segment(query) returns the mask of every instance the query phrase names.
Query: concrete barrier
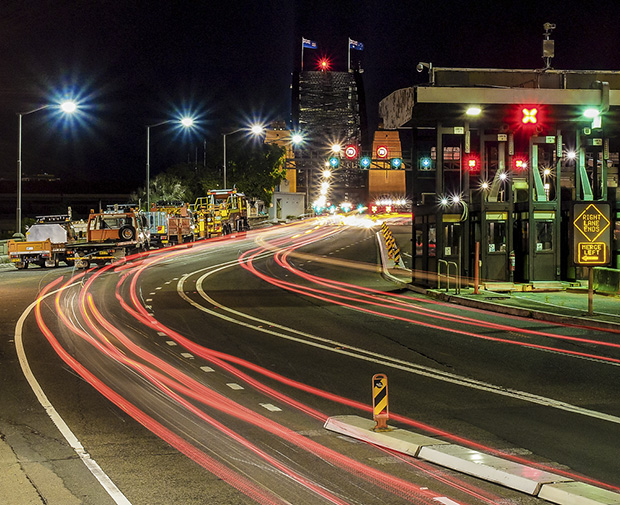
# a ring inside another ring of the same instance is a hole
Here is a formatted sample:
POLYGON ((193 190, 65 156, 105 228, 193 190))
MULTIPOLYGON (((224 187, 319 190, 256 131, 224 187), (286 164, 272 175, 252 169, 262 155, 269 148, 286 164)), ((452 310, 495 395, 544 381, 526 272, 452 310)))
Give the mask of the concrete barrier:
POLYGON ((581 482, 563 482, 543 485, 538 497, 556 504, 567 505, 620 505, 620 495, 611 491, 595 487, 591 485, 581 482))
POLYGON ((370 419, 352 415, 330 417, 325 423, 324 427, 331 431, 430 462, 449 469, 474 476, 527 494, 541 498, 558 505, 620 505, 620 494, 615 492, 600 488, 556 474, 462 446, 453 444, 431 437, 401 429, 385 432, 376 432, 372 430, 376 423, 370 419))
POLYGON ((594 267, 594 290, 598 293, 611 294, 616 295, 620 294, 620 270, 611 268, 601 267, 594 267))

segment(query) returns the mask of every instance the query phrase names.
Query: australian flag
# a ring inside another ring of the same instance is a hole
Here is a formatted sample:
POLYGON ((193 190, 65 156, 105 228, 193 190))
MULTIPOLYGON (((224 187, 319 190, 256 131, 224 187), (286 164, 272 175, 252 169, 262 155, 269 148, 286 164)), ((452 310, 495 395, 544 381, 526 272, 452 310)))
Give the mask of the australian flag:
POLYGON ((317 48, 317 44, 316 41, 309 40, 302 37, 302 44, 304 48, 315 49, 317 48))
POLYGON ((364 49, 364 47, 363 43, 349 39, 349 44, 351 49, 360 50, 360 51, 364 49))

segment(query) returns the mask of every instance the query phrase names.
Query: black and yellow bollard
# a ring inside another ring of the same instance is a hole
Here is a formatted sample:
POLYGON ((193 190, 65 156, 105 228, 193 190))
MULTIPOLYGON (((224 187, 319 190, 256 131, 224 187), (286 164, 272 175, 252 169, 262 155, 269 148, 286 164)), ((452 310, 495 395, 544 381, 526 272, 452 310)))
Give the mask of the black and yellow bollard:
POLYGON ((376 425, 373 429, 373 431, 383 432, 393 430, 386 424, 389 418, 388 399, 388 393, 387 376, 384 374, 376 374, 372 377, 373 399, 373 419, 376 423, 376 425))

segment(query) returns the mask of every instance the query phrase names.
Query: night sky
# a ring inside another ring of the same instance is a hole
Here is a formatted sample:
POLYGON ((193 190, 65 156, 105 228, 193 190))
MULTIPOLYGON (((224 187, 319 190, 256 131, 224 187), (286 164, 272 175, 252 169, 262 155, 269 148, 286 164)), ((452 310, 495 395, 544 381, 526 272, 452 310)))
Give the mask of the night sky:
POLYGON ((302 36, 317 42, 318 50, 305 50, 304 69, 311 70, 320 56, 330 57, 334 70, 346 70, 348 37, 364 43, 364 51, 351 53, 362 61, 370 129, 376 127, 378 102, 394 90, 427 81, 415 68, 419 61, 432 62, 434 66, 517 68, 542 68, 541 48, 544 22, 556 23, 554 68, 620 70, 620 1, 581 2, 396 1, 212 1, 52 0, 2 1, 0 8, 0 179, 14 181, 16 177, 18 114, 70 95, 80 100, 80 114, 67 121, 50 109, 23 116, 23 174, 47 172, 93 182, 94 190, 112 189, 115 184, 128 191, 145 181, 146 126, 187 113, 200 117, 199 127, 189 135, 163 125, 151 130, 151 175, 174 163, 194 159, 197 147, 201 161, 203 140, 221 143, 221 131, 240 127, 253 120, 289 119, 291 73, 299 68, 302 36))

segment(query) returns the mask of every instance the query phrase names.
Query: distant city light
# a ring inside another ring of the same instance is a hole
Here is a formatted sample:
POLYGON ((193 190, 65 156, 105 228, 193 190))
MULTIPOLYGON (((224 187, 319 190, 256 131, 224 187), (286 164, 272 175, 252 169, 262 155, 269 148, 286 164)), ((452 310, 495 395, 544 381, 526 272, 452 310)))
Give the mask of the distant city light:
POLYGON ((186 127, 187 128, 193 126, 194 122, 194 121, 192 118, 188 117, 183 117, 180 122, 181 122, 182 126, 186 127))
POLYGON ((292 141, 294 144, 298 144, 300 143, 304 140, 302 135, 298 133, 292 135, 292 141))
POLYGON ((477 106, 470 106, 466 111, 466 115, 471 116, 478 116, 481 112, 481 108, 477 106))
POLYGON ((337 153, 338 153, 342 150, 342 146, 340 144, 334 143, 331 147, 332 152, 337 153))
POLYGON ((331 171, 326 169, 322 172, 322 176, 325 178, 327 178, 331 177, 332 174, 331 171))
POLYGON ((577 154, 575 151, 571 150, 566 153, 566 158, 570 160, 572 160, 576 159, 577 154))

